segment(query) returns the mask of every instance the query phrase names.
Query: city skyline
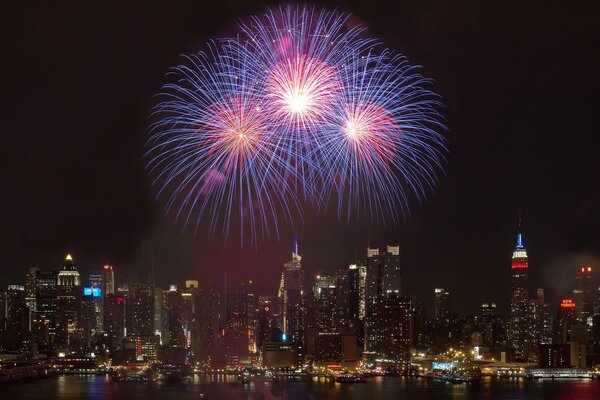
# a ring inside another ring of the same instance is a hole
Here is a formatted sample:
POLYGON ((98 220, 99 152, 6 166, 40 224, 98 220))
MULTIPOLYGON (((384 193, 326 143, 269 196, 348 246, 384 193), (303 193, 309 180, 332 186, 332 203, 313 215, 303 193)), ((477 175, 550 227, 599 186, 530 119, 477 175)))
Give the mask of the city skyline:
MULTIPOLYGON (((114 278, 114 264, 108 261, 92 267, 84 262, 76 264, 82 281, 89 278, 90 282, 89 286, 94 286, 91 282, 95 279, 101 280, 96 274, 109 271, 113 274, 109 293, 113 293, 117 284, 131 285, 152 280, 157 287, 167 289, 172 285, 180 285, 190 279, 197 280, 202 288, 226 289, 226 282, 231 281, 237 283, 252 280, 259 293, 274 295, 281 291, 281 280, 278 276, 261 279, 258 274, 232 275, 227 269, 214 279, 202 279, 201 271, 167 279, 157 278, 155 266, 151 259, 145 269, 139 269, 133 274, 129 271, 122 271, 117 267, 118 280, 114 278)), ((375 251, 393 251, 399 267, 398 283, 393 286, 398 292, 424 303, 431 310, 436 310, 437 291, 447 291, 455 298, 456 292, 449 284, 433 284, 426 291, 418 293, 411 289, 412 282, 400 283, 406 279, 407 268, 402 262, 402 245, 367 246, 361 255, 357 255, 350 263, 317 270, 314 274, 307 274, 302 268, 303 276, 299 282, 307 286, 306 290, 311 290, 310 282, 319 280, 321 276, 333 276, 336 272, 354 266, 368 263, 375 251)), ((550 310, 555 313, 560 307, 560 303, 564 298, 583 299, 583 277, 587 277, 586 286, 587 290, 600 290, 600 286, 593 281, 598 265, 585 262, 569 269, 568 282, 565 283, 565 290, 544 297, 549 300, 550 310), (579 288, 579 294, 573 293, 573 285, 579 288)), ((514 299, 509 290, 505 290, 504 296, 497 299, 487 295, 478 299, 471 297, 468 307, 463 308, 453 300, 454 306, 453 310, 459 315, 467 315, 479 312, 481 305, 486 302, 493 302, 499 312, 509 318, 512 312, 514 299)), ((523 271, 529 275, 531 269, 527 262, 528 256, 525 249, 525 239, 521 227, 522 214, 519 214, 519 223, 513 246, 512 259, 504 268, 507 275, 512 276, 514 289, 515 272, 523 271)), ((542 283, 525 279, 521 285, 524 291, 520 298, 523 303, 520 307, 528 307, 529 294, 541 287, 547 294, 548 290, 542 283)), ((293 261, 300 265, 298 236, 295 234, 289 248, 293 261)), ((55 268, 47 264, 39 264, 26 269, 54 270, 59 271, 60 267, 55 268)), ((24 284, 23 276, 19 279, 4 283, 0 281, 0 287, 24 284)), ((73 262, 73 252, 63 252, 68 262, 73 262)), ((592 310, 593 300, 586 300, 586 310, 592 310)), ((576 301, 579 310, 582 301, 576 301)), ((278 261, 281 266, 285 257, 278 261)), ((64 256, 60 266, 65 262, 64 256)), ((520 313, 525 313, 524 308, 520 313)))
POLYGON ((403 291, 400 246, 369 247, 357 263, 312 277, 304 275, 298 238, 294 237, 290 260, 281 263, 281 276, 277 290, 267 293, 257 290, 254 279, 224 278, 223 286, 201 284, 193 277, 164 286, 157 282, 152 270, 133 279, 119 279, 112 265, 105 265, 83 277, 71 253, 67 254, 59 269, 29 268, 21 284, 9 284, 0 297, 0 348, 5 356, 39 359, 78 358, 78 362, 111 365, 158 363, 233 370, 246 367, 280 368, 317 373, 321 369, 330 367, 380 372, 413 374, 418 363, 437 362, 439 357, 455 362, 494 363, 497 358, 508 367, 521 362, 523 366, 588 368, 599 360, 600 283, 593 266, 581 266, 574 275, 570 293, 562 298, 556 311, 551 311, 543 288, 531 289, 528 283, 529 262, 523 235, 518 232, 511 261, 511 307, 508 315, 501 315, 494 300, 479 303, 479 312, 472 315, 462 313, 453 306, 452 290, 437 287, 429 294, 434 296, 434 307, 428 309, 421 298, 409 296, 403 291))

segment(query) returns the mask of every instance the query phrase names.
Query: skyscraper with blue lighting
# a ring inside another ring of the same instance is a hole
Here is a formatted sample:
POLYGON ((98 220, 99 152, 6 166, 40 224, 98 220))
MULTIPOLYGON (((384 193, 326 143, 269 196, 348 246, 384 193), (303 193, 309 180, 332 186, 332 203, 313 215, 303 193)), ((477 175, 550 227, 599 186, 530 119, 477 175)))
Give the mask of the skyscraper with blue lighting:
POLYGON ((521 231, 517 235, 516 245, 513 251, 511 265, 511 296, 510 307, 509 338, 510 342, 515 351, 515 357, 518 359, 524 359, 526 355, 525 350, 530 339, 529 330, 529 303, 528 258, 526 250, 523 243, 523 237, 521 231))
POLYGON ((283 334, 281 340, 295 344, 297 361, 298 366, 301 367, 304 359, 304 309, 302 297, 303 297, 303 280, 304 276, 301 264, 301 257, 299 254, 297 237, 295 237, 291 261, 285 263, 283 272, 282 272, 278 294, 279 302, 279 321, 283 334))

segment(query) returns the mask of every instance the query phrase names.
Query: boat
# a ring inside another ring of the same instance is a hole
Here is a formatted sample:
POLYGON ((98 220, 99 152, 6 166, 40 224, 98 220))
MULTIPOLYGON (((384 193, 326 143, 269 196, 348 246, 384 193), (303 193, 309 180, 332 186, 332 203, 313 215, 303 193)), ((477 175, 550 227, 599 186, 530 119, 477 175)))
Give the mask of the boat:
POLYGON ((113 382, 122 383, 150 383, 154 381, 154 378, 145 373, 141 372, 135 372, 131 373, 121 373, 112 376, 113 382))
POLYGON ((365 377, 361 375, 347 374, 342 374, 335 377, 333 381, 340 383, 365 383, 366 381, 365 377))

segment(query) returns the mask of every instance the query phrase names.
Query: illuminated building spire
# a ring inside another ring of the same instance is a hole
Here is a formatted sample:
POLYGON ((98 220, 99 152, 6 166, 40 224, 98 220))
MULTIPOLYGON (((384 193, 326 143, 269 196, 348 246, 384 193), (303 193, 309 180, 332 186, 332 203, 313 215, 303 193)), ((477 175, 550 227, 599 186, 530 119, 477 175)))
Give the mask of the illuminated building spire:
POLYGON ((296 233, 294 236, 294 240, 292 256, 292 261, 290 265, 290 267, 297 270, 300 269, 300 264, 301 258, 299 254, 298 239, 298 237, 296 233))
POLYGON ((522 249, 524 248, 522 234, 522 213, 523 212, 519 211, 518 216, 518 224, 517 235, 516 248, 518 249, 522 249))
POLYGON ((298 244, 298 237, 296 233, 294 236, 294 253, 297 255, 299 255, 298 244))

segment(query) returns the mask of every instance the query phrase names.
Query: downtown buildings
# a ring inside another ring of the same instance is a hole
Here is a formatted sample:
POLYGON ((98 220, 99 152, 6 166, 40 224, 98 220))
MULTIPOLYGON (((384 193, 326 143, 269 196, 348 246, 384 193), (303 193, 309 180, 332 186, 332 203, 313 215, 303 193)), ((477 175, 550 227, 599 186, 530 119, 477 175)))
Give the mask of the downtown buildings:
POLYGON ((573 273, 573 296, 564 296, 553 319, 544 289, 530 290, 529 273, 530 263, 520 232, 507 271, 511 275, 512 285, 506 296, 511 306, 506 318, 499 314, 495 300, 484 301, 476 314, 460 316, 456 313, 450 288, 432 287, 429 300, 433 306, 429 314, 423 299, 405 296, 402 286, 402 255, 398 245, 367 249, 354 263, 309 277, 296 239, 289 260, 281 264, 278 287, 272 292, 257 292, 254 280, 226 279, 221 287, 191 278, 165 286, 157 285, 151 273, 127 281, 119 280, 118 270, 109 265, 91 270, 86 280, 69 255, 58 269, 33 268, 25 273, 24 284, 9 285, 0 295, 0 351, 50 357, 76 355, 91 356, 104 363, 152 363, 193 364, 199 368, 236 368, 255 365, 293 370, 352 369, 357 367, 392 372, 407 371, 416 359, 436 357, 449 358, 466 354, 477 360, 523 361, 548 366, 563 365, 590 366, 600 360, 600 304, 593 266, 583 266, 573 273), (577 307, 579 297, 585 306, 577 307))

